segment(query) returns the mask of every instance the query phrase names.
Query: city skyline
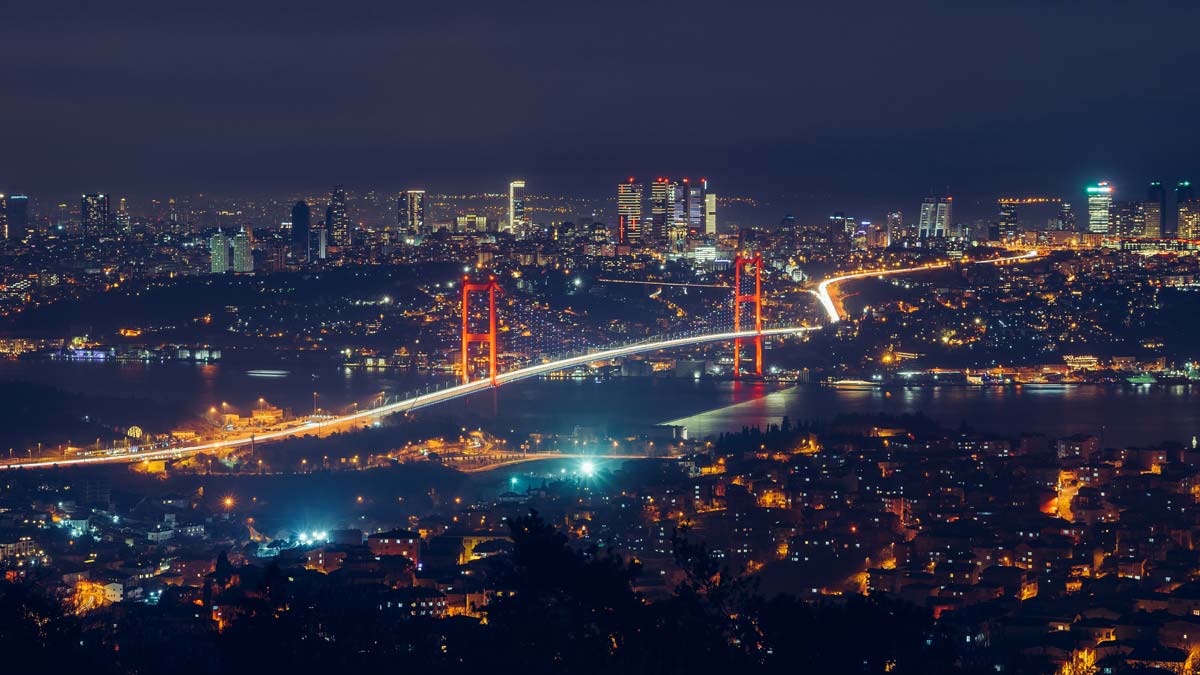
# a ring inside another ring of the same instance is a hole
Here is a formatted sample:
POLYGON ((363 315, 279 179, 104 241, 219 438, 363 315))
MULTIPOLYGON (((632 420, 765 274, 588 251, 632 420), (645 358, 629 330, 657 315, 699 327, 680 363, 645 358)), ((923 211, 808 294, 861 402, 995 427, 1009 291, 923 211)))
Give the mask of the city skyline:
POLYGON ((236 30, 208 13, 179 8, 131 14, 118 22, 83 6, 63 20, 32 7, 14 19, 15 35, 0 48, 14 105, 0 112, 0 141, 18 161, 0 166, 0 190, 18 192, 107 190, 237 192, 311 189, 333 181, 372 187, 446 184, 473 191, 490 185, 492 174, 512 173, 547 191, 595 195, 620 175, 685 175, 700 167, 720 177, 725 194, 760 193, 845 203, 869 184, 876 203, 852 206, 881 212, 908 194, 931 194, 947 186, 963 205, 997 193, 1065 193, 1101 175, 1123 186, 1153 175, 1170 182, 1195 173, 1196 142, 1189 138, 1187 72, 1199 49, 1180 32, 1200 9, 1180 3, 1103 3, 1081 7, 1008 6, 1004 13, 916 4, 899 9, 873 7, 867 21, 847 9, 759 8, 727 17, 718 3, 691 4, 685 16, 663 7, 642 7, 617 29, 616 12, 579 8, 503 13, 481 9, 462 23, 436 7, 415 12, 382 7, 322 18, 326 37, 312 50, 280 50, 280 43, 316 16, 316 6, 302 4, 278 19, 265 7, 250 9, 236 30), (652 86, 655 63, 669 65, 710 86, 711 94, 680 111, 652 86), (227 55, 180 67, 180 49, 166 49, 167 41, 220 43, 227 55), (282 105, 310 87, 310 74, 324 74, 339 88, 337 97, 313 96, 311 106, 282 105), (695 48, 682 57, 639 37, 661 24, 695 48), (407 68, 435 46, 434 36, 455 47, 453 57, 416 71, 407 68), (932 74, 943 90, 941 106, 916 105, 932 74), (382 77, 405 67, 412 79, 397 97, 382 77), (465 92, 484 102, 485 116, 449 103, 465 92), (63 116, 64 99, 83 107, 87 114, 63 116), (593 87, 575 87, 569 73, 593 77, 593 87), (914 40, 931 30, 944 38, 935 45, 914 40), (632 122, 622 103, 641 100, 632 122), (382 27, 399 25, 400 41, 382 27), (823 54, 839 56, 819 69, 823 54), (224 106, 222 94, 243 102, 224 106), (135 57, 154 52, 154 64, 135 57))
MULTIPOLYGON (((528 207, 524 180, 512 180, 500 190, 469 195, 410 188, 395 190, 347 189, 345 185, 303 193, 293 191, 252 197, 212 194, 157 196, 135 200, 132 215, 125 195, 84 194, 74 213, 70 203, 44 195, 0 194, 0 228, 14 221, 22 233, 75 216, 86 231, 101 222, 129 225, 131 216, 175 221, 186 203, 194 214, 215 209, 231 220, 222 226, 265 225, 246 215, 222 211, 222 204, 253 203, 258 208, 273 202, 283 220, 272 223, 287 226, 301 204, 310 207, 309 226, 328 224, 330 242, 345 246, 352 231, 363 226, 398 232, 426 233, 459 217, 476 215, 472 210, 495 200, 488 208, 502 207, 499 230, 525 236, 537 210, 556 200, 582 200, 593 204, 591 219, 624 231, 624 218, 634 213, 632 238, 636 239, 642 226, 655 238, 665 239, 673 223, 680 234, 685 226, 709 236, 715 235, 717 194, 709 187, 709 179, 669 178, 660 175, 644 182, 637 176, 626 176, 606 198, 533 192, 534 206, 528 207), (460 206, 443 206, 438 215, 443 219, 425 229, 425 194, 460 206), (365 202, 372 217, 365 219, 347 205, 352 203, 360 210, 365 202), (414 212, 405 217, 407 199, 414 199, 414 212), (108 203, 115 198, 120 205, 114 211, 108 203), (522 226, 514 229, 514 212, 522 226)), ((720 198, 743 207, 731 223, 736 226, 772 230, 779 217, 795 217, 814 222, 849 212, 864 223, 885 223, 909 213, 909 221, 899 223, 936 236, 947 236, 952 226, 988 223, 1004 232, 1041 228, 1073 230, 1078 218, 1083 231, 1120 236, 1200 239, 1200 221, 1191 180, 1183 179, 1164 188, 1161 179, 1118 186, 1108 179, 1084 184, 1078 193, 1060 196, 999 194, 964 205, 956 194, 937 190, 888 207, 885 214, 842 204, 812 204, 798 210, 742 195, 721 193, 720 198), (1047 219, 1050 206, 1060 211, 1047 219), (1027 210, 1032 206, 1037 215, 1032 220, 1027 210), (935 216, 929 204, 939 204, 935 216)), ((558 219, 543 212, 537 225, 553 225, 558 219)))
POLYGON ((15 674, 200 675, 412 672, 445 675, 826 675, 1200 675, 1200 197, 1200 142, 1195 137, 1196 2, 985 3, 674 0, 600 3, 160 2, 66 0, 5 9, 0 49, 0 527, 0 653, 15 674))

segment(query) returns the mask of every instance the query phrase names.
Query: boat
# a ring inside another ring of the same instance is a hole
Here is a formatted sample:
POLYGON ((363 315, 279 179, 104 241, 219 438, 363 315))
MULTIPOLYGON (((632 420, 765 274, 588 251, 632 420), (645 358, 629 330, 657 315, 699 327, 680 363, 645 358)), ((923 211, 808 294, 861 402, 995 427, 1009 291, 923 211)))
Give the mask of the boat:
POLYGON ((872 389, 879 387, 879 383, 858 379, 845 379, 835 380, 832 378, 825 380, 825 384, 839 389, 849 389, 853 390, 872 389))

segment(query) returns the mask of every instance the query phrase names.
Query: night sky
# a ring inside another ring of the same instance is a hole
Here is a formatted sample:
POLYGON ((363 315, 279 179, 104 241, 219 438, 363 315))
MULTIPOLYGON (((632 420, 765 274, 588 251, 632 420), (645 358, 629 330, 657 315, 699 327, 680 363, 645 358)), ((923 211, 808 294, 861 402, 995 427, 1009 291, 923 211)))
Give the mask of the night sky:
POLYGON ((417 185, 442 192, 500 188, 512 177, 527 177, 533 190, 605 195, 622 175, 707 175, 722 193, 766 197, 797 212, 894 206, 914 210, 922 194, 949 186, 961 203, 1008 194, 1062 194, 1079 201, 1084 181, 1111 177, 1126 196, 1142 199, 1144 181, 1200 178, 1197 125, 1200 108, 1200 2, 873 2, 788 3, 708 2, 534 3, 512 2, 20 2, 8 0, 0 24, 0 190, 71 193, 96 190, 138 195, 214 191, 246 194, 323 188, 334 182, 393 190, 417 185))

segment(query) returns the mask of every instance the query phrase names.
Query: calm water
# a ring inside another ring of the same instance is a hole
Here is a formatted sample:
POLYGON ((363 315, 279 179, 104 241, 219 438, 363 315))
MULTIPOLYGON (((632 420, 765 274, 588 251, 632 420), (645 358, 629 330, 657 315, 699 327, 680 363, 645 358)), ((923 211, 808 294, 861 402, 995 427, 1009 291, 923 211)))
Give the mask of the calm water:
MULTIPOLYGON (((785 414, 793 420, 828 419, 842 413, 923 413, 951 427, 965 421, 974 428, 1000 433, 1035 432, 1054 436, 1080 432, 1101 433, 1110 445, 1133 445, 1168 440, 1187 442, 1200 432, 1200 387, 1131 387, 997 388, 945 387, 890 391, 841 390, 809 385, 794 387, 709 380, 632 378, 609 380, 533 380, 511 385, 436 409, 436 414, 500 423, 518 431, 570 431, 577 425, 602 426, 614 434, 662 422, 686 426, 693 438, 779 421, 785 414)), ((355 401, 366 402, 383 390, 396 395, 426 386, 424 379, 404 373, 335 367, 263 366, 285 372, 266 377, 234 364, 200 365, 181 363, 100 363, 45 361, 0 361, 0 380, 26 380, 80 393, 150 398, 185 414, 197 414, 223 401, 243 410, 254 407, 259 397, 302 414, 312 407, 312 393, 318 392, 318 406, 343 411, 355 401)))
POLYGON ((956 427, 964 421, 975 429, 1004 434, 1031 432, 1057 436, 1081 433, 1102 434, 1104 441, 1113 446, 1146 444, 1167 440, 1190 442, 1193 435, 1200 435, 1200 386, 1140 387, 1082 385, 1062 388, 1008 388, 936 387, 886 392, 877 390, 840 390, 817 386, 793 387, 742 403, 671 420, 671 424, 687 425, 690 435, 697 437, 778 421, 786 414, 793 420, 828 419, 840 413, 879 413, 900 414, 921 412, 947 426, 956 427))

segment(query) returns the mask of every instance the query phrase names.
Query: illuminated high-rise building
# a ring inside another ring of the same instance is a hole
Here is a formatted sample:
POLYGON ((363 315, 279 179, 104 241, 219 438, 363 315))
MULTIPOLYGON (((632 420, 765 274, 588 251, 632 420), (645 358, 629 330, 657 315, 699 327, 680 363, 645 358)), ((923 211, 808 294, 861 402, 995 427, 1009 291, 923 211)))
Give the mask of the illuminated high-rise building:
POLYGON ((455 222, 455 232, 485 232, 489 231, 487 217, 476 214, 465 214, 467 215, 457 216, 455 222))
POLYGON ((952 197, 947 196, 943 198, 927 197, 922 204, 918 226, 919 237, 923 239, 928 238, 943 238, 949 235, 952 224, 952 197))
POLYGON ((1018 230, 1018 206, 1016 200, 1006 199, 1002 199, 999 203, 999 213, 997 222, 999 235, 1002 239, 1011 239, 1017 236, 1018 230))
POLYGON ((1142 204, 1143 220, 1143 228, 1139 236, 1146 238, 1161 238, 1164 233, 1164 217, 1167 213, 1165 200, 1166 194, 1161 182, 1155 181, 1150 183, 1147 194, 1147 200, 1142 204))
POLYGON ((668 214, 667 218, 668 228, 667 239, 670 244, 678 250, 682 250, 688 235, 690 225, 688 195, 686 179, 683 183, 672 181, 670 188, 668 200, 668 214))
POLYGON ((219 230, 209 238, 210 258, 210 271, 214 274, 223 274, 227 272, 230 266, 229 255, 229 240, 222 231, 219 230))
POLYGON ((704 197, 705 201, 704 214, 704 227, 703 231, 707 237, 711 238, 716 236, 717 232, 717 195, 707 190, 706 188, 704 197))
POLYGON ((0 193, 0 241, 6 241, 14 238, 10 230, 8 212, 8 199, 5 194, 0 193))
POLYGON ((654 239, 661 242, 678 240, 686 236, 688 221, 686 192, 683 184, 660 176, 651 184, 650 207, 650 220, 649 235, 654 239))
POLYGON ((865 229, 866 235, 866 245, 871 248, 886 248, 891 245, 890 232, 890 224, 867 224, 865 229))
POLYGON ((1130 238, 1142 236, 1145 226, 1144 203, 1124 200, 1113 200, 1110 206, 1110 214, 1109 233, 1117 237, 1130 238))
POLYGON ((409 236, 418 236, 428 233, 425 223, 425 190, 410 189, 401 194, 397 206, 397 226, 399 230, 409 236))
POLYGON ((663 242, 667 239, 671 216, 673 212, 674 192, 670 179, 659 177, 651 184, 650 203, 650 221, 648 234, 650 238, 663 242))
POLYGON ((104 231, 109 223, 109 199, 106 194, 83 194, 81 201, 80 221, 84 234, 95 235, 104 231))
POLYGON ((304 262, 309 260, 311 223, 311 209, 305 201, 301 200, 293 206, 291 214, 291 245, 293 256, 298 260, 304 262))
POLYGON ((313 230, 311 240, 311 250, 316 259, 323 260, 327 258, 328 235, 329 229, 322 227, 313 230))
POLYGON ((1174 234, 1175 238, 1190 240, 1200 239, 1200 202, 1196 198, 1190 181, 1181 181, 1176 187, 1177 223, 1174 234))
POLYGON ((644 187, 642 183, 631 176, 627 181, 618 184, 617 193, 618 228, 618 240, 622 243, 640 243, 643 238, 643 215, 644 187))
POLYGON ((507 231, 518 236, 526 236, 528 232, 528 222, 526 212, 526 184, 524 180, 514 180, 509 183, 509 195, 507 231))
POLYGON ((858 228, 858 221, 853 217, 846 216, 844 212, 835 212, 829 218, 824 242, 831 252, 845 253, 849 251, 858 228))
POLYGON ((903 242, 910 238, 908 231, 904 226, 903 221, 903 214, 899 211, 888 212, 886 219, 886 225, 889 244, 903 242))
POLYGON ((117 211, 114 217, 114 222, 120 231, 127 232, 131 229, 131 216, 128 210, 127 202, 125 198, 121 198, 118 203, 117 211))
POLYGON ((348 214, 345 188, 341 185, 335 185, 332 192, 330 201, 327 211, 327 218, 326 227, 329 229, 333 244, 337 246, 351 246, 351 224, 348 214))
POLYGON ((1104 234, 1108 232, 1111 218, 1111 207, 1114 188, 1108 181, 1102 181, 1094 185, 1086 186, 1086 193, 1088 205, 1088 232, 1104 234))
POLYGON ((254 263, 251 245, 251 236, 244 227, 232 238, 232 270, 236 273, 252 273, 254 270, 254 263))
POLYGON ((1076 219, 1071 204, 1065 201, 1061 203, 1059 212, 1055 220, 1056 229, 1064 231, 1075 231, 1076 219))
POLYGON ((23 240, 29 234, 28 217, 28 195, 7 195, 4 219, 6 223, 8 239, 16 241, 23 240))
POLYGON ((706 178, 694 183, 685 177, 683 181, 687 227, 698 232, 703 232, 704 222, 704 196, 706 189, 706 178))
POLYGON ((716 232, 716 195, 711 192, 707 179, 703 178, 695 183, 686 178, 682 182, 680 193, 684 200, 682 212, 676 214, 676 221, 681 216, 686 219, 686 226, 688 230, 710 237, 715 236, 716 232))

